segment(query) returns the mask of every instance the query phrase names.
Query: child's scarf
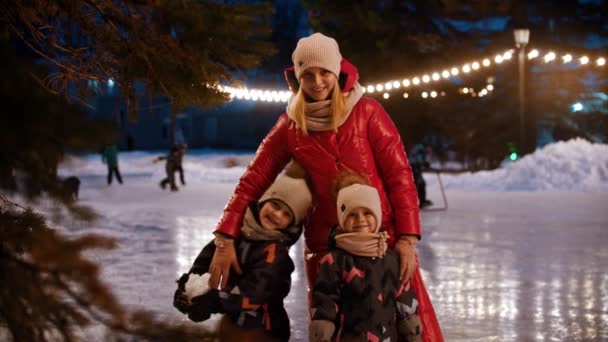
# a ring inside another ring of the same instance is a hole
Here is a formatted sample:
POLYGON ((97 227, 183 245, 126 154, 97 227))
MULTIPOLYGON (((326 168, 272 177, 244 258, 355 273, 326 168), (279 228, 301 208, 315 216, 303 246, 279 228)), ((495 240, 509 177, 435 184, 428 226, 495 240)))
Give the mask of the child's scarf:
POLYGON ((382 257, 386 254, 387 248, 386 240, 388 236, 386 232, 383 231, 378 233, 369 233, 365 232, 347 233, 339 234, 335 236, 336 246, 354 255, 368 257, 382 257))

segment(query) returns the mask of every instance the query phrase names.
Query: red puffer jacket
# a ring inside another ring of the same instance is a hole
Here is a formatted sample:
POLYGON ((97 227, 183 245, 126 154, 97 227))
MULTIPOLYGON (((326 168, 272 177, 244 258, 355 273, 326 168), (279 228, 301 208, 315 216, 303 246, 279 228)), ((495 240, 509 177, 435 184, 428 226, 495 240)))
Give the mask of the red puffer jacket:
MULTIPOLYGON (((337 210, 332 193, 333 183, 339 173, 350 171, 366 175, 380 194, 383 214, 382 226, 389 234, 389 246, 393 246, 396 239, 403 234, 421 235, 417 194, 412 174, 399 133, 388 115, 376 100, 362 97, 355 106, 347 120, 335 131, 309 132, 306 136, 285 113, 280 116, 277 122, 260 145, 251 163, 239 182, 225 209, 216 231, 235 237, 239 236, 243 217, 248 203, 258 200, 291 158, 303 166, 312 182, 313 206, 305 224, 304 236, 307 248, 314 253, 326 252, 330 228, 337 223, 337 210)), ((441 333, 428 295, 417 270, 413 281, 419 301, 419 314, 428 333, 424 336, 426 341, 441 341, 441 333)), ((358 78, 357 69, 343 59, 340 80, 341 87, 345 93, 350 90, 358 78)), ((289 69, 286 73, 288 80, 294 80, 289 69)), ((296 90, 297 84, 291 83, 292 90, 296 90)))

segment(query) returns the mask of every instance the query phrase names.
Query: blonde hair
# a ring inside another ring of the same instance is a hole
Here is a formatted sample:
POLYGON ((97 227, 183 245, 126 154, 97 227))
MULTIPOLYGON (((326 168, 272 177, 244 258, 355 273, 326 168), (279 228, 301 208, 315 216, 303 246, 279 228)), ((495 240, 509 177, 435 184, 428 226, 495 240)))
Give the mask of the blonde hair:
MULTIPOLYGON (((331 112, 331 126, 332 130, 337 131, 337 128, 343 117, 345 115, 346 101, 339 85, 337 78, 336 77, 334 86, 330 97, 331 101, 330 114, 331 112)), ((304 92, 301 85, 294 100, 293 111, 297 126, 301 128, 304 134, 308 134, 306 119, 306 101, 304 92)))

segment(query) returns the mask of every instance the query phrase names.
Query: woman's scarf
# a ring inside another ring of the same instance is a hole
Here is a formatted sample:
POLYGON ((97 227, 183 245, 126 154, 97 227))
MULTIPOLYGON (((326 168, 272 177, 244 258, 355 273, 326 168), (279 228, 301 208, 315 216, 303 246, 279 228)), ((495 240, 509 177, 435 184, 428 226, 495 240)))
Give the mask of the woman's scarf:
POLYGON ((248 207, 245 214, 243 221, 243 225, 241 228, 241 232, 246 239, 257 241, 267 241, 278 240, 282 241, 287 238, 283 232, 279 230, 268 230, 261 226, 250 208, 248 207))
POLYGON ((354 255, 368 257, 382 257, 386 254, 387 248, 386 240, 388 236, 386 232, 383 231, 378 233, 369 233, 365 232, 347 233, 339 234, 335 236, 336 246, 354 255))
MULTIPOLYGON (((307 102, 305 110, 307 130, 314 131, 324 131, 334 129, 331 125, 331 114, 330 110, 331 106, 331 100, 323 100, 325 101, 307 102)), ((349 92, 344 95, 346 102, 346 111, 337 127, 341 126, 346 121, 355 105, 363 95, 363 87, 357 82, 349 92)), ((296 96, 294 95, 289 99, 286 111, 289 118, 296 122, 295 117, 295 113, 293 113, 293 107, 296 96)))

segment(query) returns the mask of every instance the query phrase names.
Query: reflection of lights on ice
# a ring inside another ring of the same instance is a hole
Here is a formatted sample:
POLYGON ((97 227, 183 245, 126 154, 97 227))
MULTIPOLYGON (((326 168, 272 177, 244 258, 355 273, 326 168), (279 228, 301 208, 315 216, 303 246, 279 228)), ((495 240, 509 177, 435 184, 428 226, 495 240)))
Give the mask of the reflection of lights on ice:
POLYGON ((177 269, 178 276, 188 271, 197 256, 205 245, 214 239, 213 231, 219 221, 219 217, 210 217, 206 216, 192 217, 177 216, 175 220, 175 241, 176 245, 175 258, 178 266, 177 269))

